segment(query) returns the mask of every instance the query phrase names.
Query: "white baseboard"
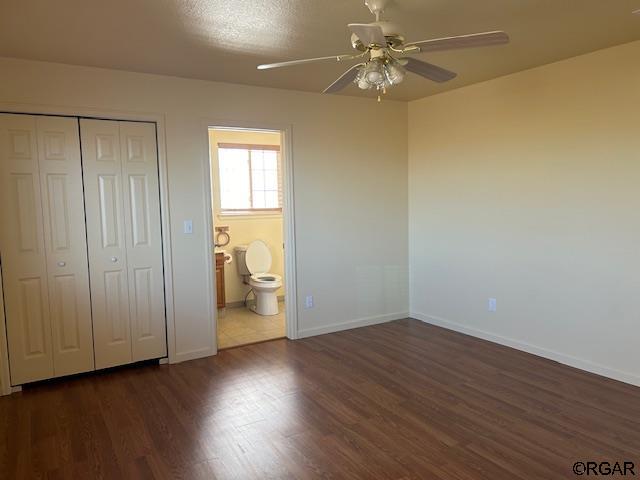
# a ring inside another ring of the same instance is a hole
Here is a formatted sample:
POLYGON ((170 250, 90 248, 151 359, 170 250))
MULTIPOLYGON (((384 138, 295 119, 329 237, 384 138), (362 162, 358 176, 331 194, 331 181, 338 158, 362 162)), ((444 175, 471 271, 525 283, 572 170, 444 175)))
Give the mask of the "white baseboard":
POLYGON ((438 317, 417 312, 410 312, 409 317, 415 319, 434 325, 482 339, 529 353, 589 372, 640 387, 640 375, 622 371, 586 360, 561 353, 514 339, 498 335, 451 321, 438 317))
MULTIPOLYGON (((239 300, 241 301, 226 302, 225 307, 222 308, 232 308, 243 307, 244 305, 244 300, 239 300)), ((278 298, 278 302, 283 302, 285 301, 285 297, 284 295, 280 295, 276 298, 278 298)), ((248 303, 254 303, 255 299, 250 299, 252 300, 248 300, 248 303)))
POLYGON ((346 330, 383 323, 406 318, 409 316, 408 312, 398 312, 396 313, 362 318, 339 323, 330 324, 325 326, 310 328, 299 330, 297 338, 303 338, 346 330))
POLYGON ((186 361, 202 358, 210 356, 217 354, 216 353, 215 349, 208 347, 204 347, 206 348, 184 352, 178 353, 177 352, 174 358, 169 358, 169 363, 172 364, 180 363, 186 361))

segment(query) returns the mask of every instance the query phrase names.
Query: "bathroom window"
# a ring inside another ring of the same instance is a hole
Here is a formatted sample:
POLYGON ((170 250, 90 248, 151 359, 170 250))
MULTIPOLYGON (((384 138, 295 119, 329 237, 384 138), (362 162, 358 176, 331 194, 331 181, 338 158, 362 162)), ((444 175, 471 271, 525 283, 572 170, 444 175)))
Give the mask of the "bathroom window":
POLYGON ((219 143, 218 148, 218 155, 220 190, 220 208, 222 214, 246 214, 280 212, 282 208, 282 179, 279 146, 227 144, 219 143))

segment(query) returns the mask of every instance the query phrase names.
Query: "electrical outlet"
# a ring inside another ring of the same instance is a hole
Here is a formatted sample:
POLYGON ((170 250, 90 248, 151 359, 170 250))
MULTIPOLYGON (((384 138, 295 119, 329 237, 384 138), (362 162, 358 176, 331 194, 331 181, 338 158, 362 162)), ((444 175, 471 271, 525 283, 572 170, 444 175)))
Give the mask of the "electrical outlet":
POLYGON ((313 308, 314 304, 314 300, 312 295, 309 295, 305 297, 305 308, 308 309, 313 308))
POLYGON ((186 220, 184 221, 183 230, 184 234, 192 234, 193 232, 193 224, 192 220, 186 220))
POLYGON ((491 312, 496 312, 497 306, 497 302, 496 298, 489 298, 488 301, 488 311, 491 312))

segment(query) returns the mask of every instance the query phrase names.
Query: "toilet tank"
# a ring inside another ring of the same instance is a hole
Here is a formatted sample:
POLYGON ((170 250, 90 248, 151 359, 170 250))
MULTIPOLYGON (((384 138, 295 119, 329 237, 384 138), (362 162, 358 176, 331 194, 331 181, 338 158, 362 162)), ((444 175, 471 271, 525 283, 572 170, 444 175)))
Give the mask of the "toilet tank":
POLYGON ((239 275, 243 276, 244 275, 251 275, 251 273, 246 266, 245 257, 248 246, 246 245, 237 245, 234 249, 236 256, 236 264, 237 270, 239 275))

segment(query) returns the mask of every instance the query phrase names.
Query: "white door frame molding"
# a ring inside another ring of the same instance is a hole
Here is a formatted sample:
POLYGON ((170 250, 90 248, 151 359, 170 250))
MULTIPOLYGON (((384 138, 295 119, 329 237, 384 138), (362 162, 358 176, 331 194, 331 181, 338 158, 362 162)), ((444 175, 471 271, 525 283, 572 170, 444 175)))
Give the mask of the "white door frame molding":
MULTIPOLYGON (((161 214, 163 245, 163 252, 168 353, 169 363, 176 363, 181 360, 176 356, 176 336, 172 264, 168 174, 165 128, 166 122, 165 115, 160 113, 114 110, 85 107, 76 107, 0 102, 0 112, 5 113, 78 117, 112 120, 152 122, 156 124, 157 139, 161 214)), ((4 309, 0 315, 1 324, 0 329, 0 377, 2 383, 0 393, 8 393, 2 376, 9 367, 4 330, 4 309)), ((0 295, 2 294, 0 284, 0 295)))
POLYGON ((7 395, 12 392, 9 371, 9 367, 7 343, 5 318, 4 309, 4 298, 2 286, 2 273, 0 270, 0 395, 7 395))
POLYGON ((205 194, 208 201, 206 210, 207 262, 210 266, 208 270, 209 290, 212 294, 209 302, 210 316, 213 320, 213 331, 216 338, 215 344, 217 354, 217 310, 215 294, 216 290, 215 280, 214 231, 214 214, 212 201, 211 168, 209 129, 218 127, 277 131, 281 132, 281 152, 284 169, 283 215, 284 239, 285 246, 284 251, 285 293, 286 297, 285 306, 286 337, 293 340, 298 338, 298 326, 295 235, 293 162, 292 145, 292 125, 246 120, 237 120, 209 118, 203 118, 202 122, 203 138, 203 174, 205 194))

